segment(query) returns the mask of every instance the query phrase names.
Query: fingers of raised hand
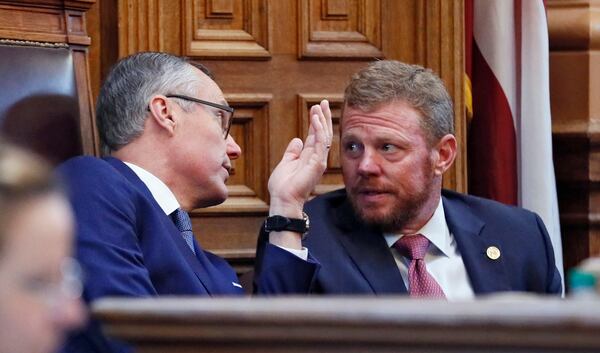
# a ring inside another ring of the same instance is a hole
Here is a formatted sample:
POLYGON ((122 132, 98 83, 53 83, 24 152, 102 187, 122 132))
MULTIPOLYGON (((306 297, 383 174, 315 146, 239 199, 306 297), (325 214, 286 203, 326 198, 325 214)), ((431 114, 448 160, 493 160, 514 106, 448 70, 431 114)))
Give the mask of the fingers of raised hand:
POLYGON ((327 131, 328 141, 331 141, 333 134, 332 120, 332 116, 329 104, 329 102, 325 99, 320 102, 320 107, 323 113, 325 120, 325 124, 327 131))

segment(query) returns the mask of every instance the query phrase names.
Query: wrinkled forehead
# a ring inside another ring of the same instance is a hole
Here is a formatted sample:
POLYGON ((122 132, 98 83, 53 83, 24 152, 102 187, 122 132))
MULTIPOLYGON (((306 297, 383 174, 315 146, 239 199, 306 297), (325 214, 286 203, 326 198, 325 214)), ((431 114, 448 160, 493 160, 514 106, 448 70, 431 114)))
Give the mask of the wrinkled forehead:
POLYGON ((368 116, 381 117, 392 122, 396 121, 400 122, 408 118, 414 122, 422 123, 424 119, 423 113, 421 111, 405 100, 401 99, 395 99, 367 106, 352 106, 345 104, 342 108, 340 123, 340 127, 344 126, 344 121, 355 116, 368 116))

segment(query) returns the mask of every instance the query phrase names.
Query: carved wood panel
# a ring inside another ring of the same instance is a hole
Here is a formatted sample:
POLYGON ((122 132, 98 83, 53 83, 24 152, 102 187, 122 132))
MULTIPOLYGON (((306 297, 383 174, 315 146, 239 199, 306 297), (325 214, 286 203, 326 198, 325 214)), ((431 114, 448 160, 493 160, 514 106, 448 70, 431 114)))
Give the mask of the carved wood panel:
POLYGON ((313 194, 318 195, 334 190, 339 189, 344 187, 342 175, 340 159, 339 132, 339 127, 341 115, 341 110, 343 102, 343 95, 338 93, 330 94, 298 94, 298 108, 299 136, 307 136, 310 119, 309 113, 311 105, 319 104, 320 101, 325 98, 329 101, 332 112, 333 131, 334 131, 331 148, 328 158, 327 169, 321 181, 316 187, 313 194))
POLYGON ((85 24, 84 12, 73 10, 56 9, 56 6, 47 8, 30 6, 21 6, 6 4, 0 4, 0 38, 20 40, 26 39, 32 41, 89 45, 91 40, 87 35, 85 24))
POLYGON ((463 32, 464 8, 462 1, 433 0, 416 0, 416 25, 419 30, 415 33, 417 37, 416 46, 416 62, 435 71, 443 80, 448 91, 453 100, 454 110, 455 135, 459 142, 457 155, 453 167, 444 174, 443 184, 445 188, 467 192, 467 156, 466 146, 467 126, 464 99, 464 36, 463 32))
POLYGON ((382 44, 382 31, 381 0, 302 0, 298 3, 299 8, 298 31, 299 50, 298 57, 303 59, 314 58, 331 58, 338 59, 342 58, 365 59, 370 60, 383 57, 382 44))
POLYGON ((215 57, 224 59, 229 58, 266 59, 270 57, 268 41, 268 19, 267 12, 269 3, 265 0, 185 0, 185 27, 184 40, 186 44, 185 54, 194 57, 215 57))

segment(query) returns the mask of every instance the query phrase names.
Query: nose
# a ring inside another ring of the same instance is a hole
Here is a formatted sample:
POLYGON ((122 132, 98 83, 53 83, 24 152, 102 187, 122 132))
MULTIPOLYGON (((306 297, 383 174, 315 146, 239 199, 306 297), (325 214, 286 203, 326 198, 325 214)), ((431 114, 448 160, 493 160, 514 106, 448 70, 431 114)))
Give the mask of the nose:
POLYGON ((373 151, 369 149, 365 149, 365 150, 360 159, 358 165, 357 171, 359 175, 366 176, 375 176, 381 173, 380 159, 378 154, 373 151))
POLYGON ((242 152, 241 147, 237 144, 235 140, 231 134, 229 134, 226 141, 227 150, 226 150, 228 157, 232 160, 236 159, 240 157, 242 152))

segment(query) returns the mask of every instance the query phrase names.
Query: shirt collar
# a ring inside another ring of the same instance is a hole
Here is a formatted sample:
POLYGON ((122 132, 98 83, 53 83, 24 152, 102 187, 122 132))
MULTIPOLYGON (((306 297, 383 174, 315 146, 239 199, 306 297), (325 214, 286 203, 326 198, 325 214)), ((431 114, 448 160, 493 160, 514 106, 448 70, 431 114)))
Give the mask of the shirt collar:
POLYGON ((141 180, 147 187, 158 204, 167 216, 180 207, 180 205, 171 190, 156 176, 144 169, 130 162, 124 162, 141 180))
MULTIPOLYGON (((421 234, 426 237, 429 241, 445 255, 450 256, 453 254, 452 239, 446 222, 444 209, 443 207, 442 198, 440 198, 438 205, 432 216, 424 226, 415 233, 421 234)), ((395 242, 403 236, 403 234, 393 234, 387 233, 383 235, 389 247, 392 247, 395 242)))

